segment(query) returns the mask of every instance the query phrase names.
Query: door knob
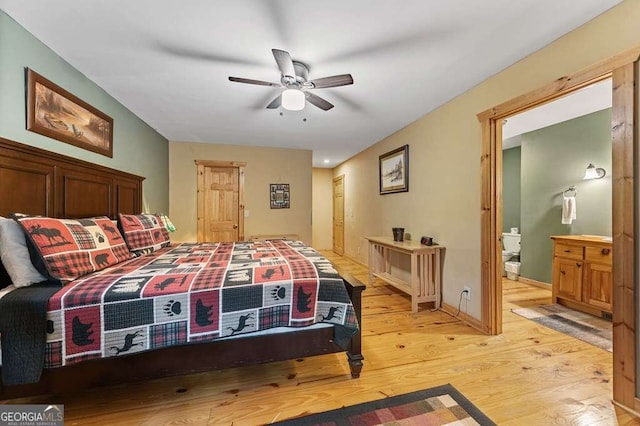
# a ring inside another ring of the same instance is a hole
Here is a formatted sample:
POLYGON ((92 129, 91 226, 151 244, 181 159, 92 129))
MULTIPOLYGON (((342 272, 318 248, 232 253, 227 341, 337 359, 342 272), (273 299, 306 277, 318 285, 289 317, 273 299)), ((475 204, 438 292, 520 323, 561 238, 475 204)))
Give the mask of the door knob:
POLYGON ((237 229, 238 227, 237 223, 236 225, 235 223, 233 226, 233 229, 237 229))

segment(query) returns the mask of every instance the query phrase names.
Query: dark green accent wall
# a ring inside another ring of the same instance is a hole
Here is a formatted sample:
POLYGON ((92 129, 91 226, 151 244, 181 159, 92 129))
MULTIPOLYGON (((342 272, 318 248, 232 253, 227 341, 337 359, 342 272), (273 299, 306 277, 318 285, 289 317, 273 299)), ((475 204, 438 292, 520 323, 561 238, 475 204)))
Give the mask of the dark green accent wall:
POLYGON ((169 157, 168 140, 161 135, 27 31, 0 9, 0 137, 143 176, 147 179, 143 182, 143 208, 151 212, 169 212, 169 157), (31 69, 113 118, 114 124, 113 159, 26 130, 25 81, 25 67, 31 69))
POLYGON ((607 109, 522 135, 521 158, 521 276, 551 284, 552 278, 552 245, 550 235, 586 234, 610 236, 612 224, 611 139, 611 109, 607 109), (570 225, 561 224, 563 191, 572 185, 577 187, 576 205, 577 209, 576 220, 570 225), (589 162, 606 169, 608 175, 603 179, 583 180, 585 170, 589 162))
POLYGON ((503 151, 503 232, 510 232, 511 228, 515 227, 520 229, 521 215, 521 148, 518 146, 503 151))

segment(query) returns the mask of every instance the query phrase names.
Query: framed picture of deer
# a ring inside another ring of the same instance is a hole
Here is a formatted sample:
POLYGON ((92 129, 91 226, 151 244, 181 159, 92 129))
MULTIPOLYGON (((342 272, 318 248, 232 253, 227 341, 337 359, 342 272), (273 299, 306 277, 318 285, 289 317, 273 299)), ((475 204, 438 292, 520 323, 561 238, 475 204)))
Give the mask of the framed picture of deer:
POLYGON ((26 69, 27 89, 27 129, 34 132, 113 158, 113 119, 54 83, 30 69, 26 69))

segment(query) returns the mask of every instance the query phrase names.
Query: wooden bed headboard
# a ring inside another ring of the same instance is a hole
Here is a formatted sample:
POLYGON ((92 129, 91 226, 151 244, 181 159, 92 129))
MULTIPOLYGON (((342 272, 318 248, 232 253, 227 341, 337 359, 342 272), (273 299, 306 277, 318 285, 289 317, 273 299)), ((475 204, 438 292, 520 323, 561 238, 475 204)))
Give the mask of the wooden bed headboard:
POLYGON ((14 212, 60 218, 82 218, 98 216, 107 216, 115 220, 118 213, 137 214, 142 210, 142 177, 84 161, 5 139, 0 138, 0 215, 5 217, 14 212))

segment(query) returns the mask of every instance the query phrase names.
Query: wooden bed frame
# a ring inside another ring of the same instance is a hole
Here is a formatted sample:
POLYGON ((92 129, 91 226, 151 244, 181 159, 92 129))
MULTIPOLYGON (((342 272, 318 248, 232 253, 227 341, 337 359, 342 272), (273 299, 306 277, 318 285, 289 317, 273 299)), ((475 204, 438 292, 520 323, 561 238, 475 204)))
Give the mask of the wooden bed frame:
MULTIPOLYGON (((229 368, 261 363, 301 358, 315 355, 344 352, 333 340, 333 327, 307 330, 298 330, 294 333, 275 334, 172 347, 122 357, 88 361, 68 366, 44 370, 40 382, 33 384, 0 387, 0 399, 5 400, 24 396, 68 392, 98 386, 118 384, 176 375, 229 368)), ((137 214, 141 212, 143 177, 123 172, 0 138, 0 217, 16 212, 54 217, 79 218, 105 215, 115 219, 118 213, 137 214)), ((361 334, 359 331, 352 339, 346 351, 352 378, 358 378, 362 369, 361 334)), ((358 319, 361 324, 361 294, 366 286, 349 274, 339 271, 344 280, 358 319)))

